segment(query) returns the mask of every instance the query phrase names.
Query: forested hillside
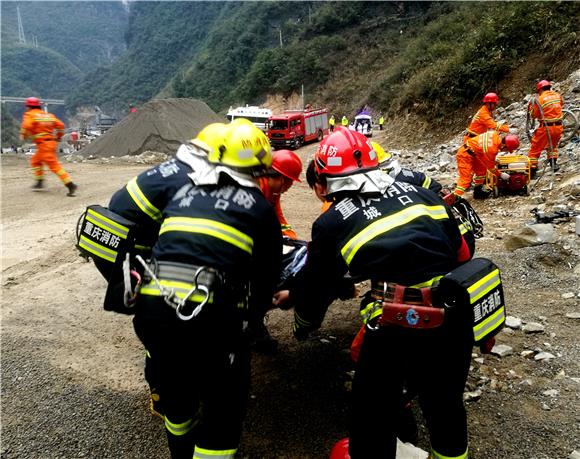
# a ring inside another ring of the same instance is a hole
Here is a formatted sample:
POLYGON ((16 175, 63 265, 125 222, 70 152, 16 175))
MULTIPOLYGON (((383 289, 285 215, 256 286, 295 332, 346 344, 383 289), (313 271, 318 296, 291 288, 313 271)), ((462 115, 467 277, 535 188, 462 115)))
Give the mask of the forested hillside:
POLYGON ((132 101, 145 101, 160 92, 163 96, 200 98, 217 111, 224 111, 229 105, 264 103, 269 95, 287 96, 304 88, 308 103, 328 106, 332 111, 348 113, 365 104, 388 114, 412 113, 421 117, 448 122, 449 114, 479 99, 484 92, 499 88, 503 80, 524 68, 524 74, 518 76, 522 92, 528 92, 533 82, 540 77, 557 79, 566 75, 580 63, 580 3, 574 2, 193 2, 139 3, 131 6, 127 53, 116 63, 93 74, 70 97, 71 106, 90 102, 123 106, 132 101), (524 66, 532 58, 534 66, 524 66))
MULTIPOLYGON (((91 72, 98 67, 112 62, 125 51, 124 35, 127 29, 128 11, 121 1, 93 2, 87 1, 55 1, 21 1, 17 2, 2 2, 0 6, 2 26, 2 51, 15 47, 19 50, 34 47, 51 50, 62 55, 83 74, 91 72), (17 8, 20 12, 24 34, 25 44, 19 41, 17 8)), ((10 74, 11 68, 3 64, 3 79, 10 74)), ((26 60, 25 56, 21 59, 35 69, 34 62, 26 60)))
MULTIPOLYGON (((21 97, 36 96, 61 99, 67 98, 72 90, 82 81, 83 75, 91 73, 99 66, 113 62, 125 51, 124 35, 127 28, 128 12, 120 1, 102 2, 0 2, 2 52, 1 53, 1 66, 2 70, 1 93, 5 96, 21 97), (18 10, 21 18, 22 29, 20 35, 18 25, 18 10)), ((19 118, 23 107, 12 104, 6 104, 6 111, 19 118)))

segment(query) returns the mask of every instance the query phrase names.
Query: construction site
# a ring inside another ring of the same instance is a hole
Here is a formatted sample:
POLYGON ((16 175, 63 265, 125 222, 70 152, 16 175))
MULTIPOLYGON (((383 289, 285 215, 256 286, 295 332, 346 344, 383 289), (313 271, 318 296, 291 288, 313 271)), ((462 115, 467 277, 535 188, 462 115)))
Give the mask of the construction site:
MULTIPOLYGON (((102 310, 106 284, 93 265, 80 256, 76 246, 76 224, 88 204, 107 205, 112 194, 136 175, 174 155, 179 145, 194 137, 208 123, 225 121, 202 102, 192 99, 160 99, 149 102, 76 151, 65 140, 61 145, 61 161, 80 188, 74 198, 67 198, 55 176, 49 177, 43 190, 32 192, 27 154, 8 152, 1 156, 3 245, 2 262, 2 458, 169 458, 162 422, 148 412, 149 395, 143 374, 144 351, 133 330, 130 317, 102 310)), ((465 397, 467 407, 471 457, 478 459, 547 459, 580 457, 580 440, 577 427, 580 376, 578 330, 580 315, 580 217, 574 217, 580 210, 580 143, 577 135, 560 147, 560 170, 555 173, 543 165, 536 179, 530 182, 527 194, 508 194, 472 203, 484 223, 483 236, 476 241, 476 256, 490 258, 502 269, 508 318, 491 355, 481 355, 475 347, 465 397)), ((323 459, 338 440, 346 436, 346 415, 354 365, 349 356, 350 344, 358 329, 358 299, 334 302, 321 329, 303 343, 292 337, 292 311, 271 310, 266 324, 280 345, 274 355, 253 354, 251 400, 238 456, 247 459, 323 459)), ((396 122, 391 129, 373 131, 373 139, 394 154, 403 165, 423 172, 449 187, 457 176, 454 156, 464 134, 458 132, 444 143, 424 142, 410 146, 396 122)), ((311 225, 320 212, 319 202, 303 179, 281 198, 286 216, 301 240, 310 240, 311 225)), ((519 131, 521 155, 529 149, 526 127, 526 100, 501 108, 497 116, 519 131)), ((580 106, 580 70, 555 86, 570 107, 580 106)), ((427 458, 428 440, 421 422, 419 444, 396 457, 427 458)), ((306 165, 317 147, 316 141, 295 150, 306 165)))

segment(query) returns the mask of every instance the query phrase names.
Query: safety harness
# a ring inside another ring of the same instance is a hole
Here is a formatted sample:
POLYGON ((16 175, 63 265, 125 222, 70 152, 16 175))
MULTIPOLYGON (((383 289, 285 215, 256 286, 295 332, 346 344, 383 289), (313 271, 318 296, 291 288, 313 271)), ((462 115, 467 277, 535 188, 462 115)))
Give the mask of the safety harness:
POLYGON ((206 305, 214 302, 217 289, 236 293, 241 300, 237 306, 241 308, 246 307, 249 288, 248 283, 226 281, 225 274, 211 267, 175 262, 157 260, 153 259, 149 263, 137 254, 136 258, 143 267, 146 273, 143 284, 139 290, 139 294, 163 297, 165 303, 174 309, 178 318, 184 321, 190 320, 198 315, 206 305))
POLYGON ((381 294, 377 294, 376 288, 371 291, 371 295, 375 300, 373 307, 374 311, 380 310, 380 316, 376 322, 376 325, 368 325, 371 329, 383 326, 394 325, 402 326, 407 328, 426 329, 439 327, 443 323, 445 311, 442 307, 435 307, 433 304, 433 292, 436 287, 428 287, 414 288, 396 284, 392 284, 382 281, 383 290, 381 294))
POLYGON ((373 300, 360 311, 368 329, 374 330, 387 326, 397 326, 416 329, 431 329, 441 326, 447 316, 452 315, 472 328, 474 344, 479 345, 498 333, 505 323, 506 315, 503 290, 499 268, 490 260, 483 258, 475 258, 443 276, 438 276, 425 283, 410 287, 381 281, 373 281, 369 297, 373 300))

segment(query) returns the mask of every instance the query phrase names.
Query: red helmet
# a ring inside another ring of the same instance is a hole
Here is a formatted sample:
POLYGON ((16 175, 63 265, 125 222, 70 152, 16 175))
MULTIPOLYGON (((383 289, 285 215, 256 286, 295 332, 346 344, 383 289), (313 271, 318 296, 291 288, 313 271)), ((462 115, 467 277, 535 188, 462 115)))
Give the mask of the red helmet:
POLYGON ((332 133, 321 142, 314 156, 315 168, 318 175, 337 176, 344 176, 368 170, 376 169, 378 166, 378 160, 377 155, 365 136, 357 132, 345 129, 341 129, 332 133))
POLYGON ((348 451, 349 447, 349 438, 344 438, 336 443, 333 447, 330 454, 329 459, 351 459, 348 451))
POLYGON ((538 92, 538 93, 543 89, 547 87, 551 87, 552 85, 550 81, 546 80, 542 80, 536 84, 536 92, 538 92))
POLYGON ((294 181, 301 182, 299 178, 302 170, 302 162, 297 154, 289 150, 280 150, 273 152, 272 168, 279 173, 289 178, 294 181))
POLYGON ((483 103, 491 103, 498 104, 499 102, 499 98, 497 94, 492 92, 490 92, 485 95, 483 99, 483 103))
POLYGON ((30 107, 41 107, 41 100, 35 97, 30 97, 26 99, 25 106, 30 107))
POLYGON ((509 134, 510 135, 506 135, 505 140, 504 138, 505 149, 511 152, 515 150, 519 147, 520 143, 519 139, 517 135, 509 134))

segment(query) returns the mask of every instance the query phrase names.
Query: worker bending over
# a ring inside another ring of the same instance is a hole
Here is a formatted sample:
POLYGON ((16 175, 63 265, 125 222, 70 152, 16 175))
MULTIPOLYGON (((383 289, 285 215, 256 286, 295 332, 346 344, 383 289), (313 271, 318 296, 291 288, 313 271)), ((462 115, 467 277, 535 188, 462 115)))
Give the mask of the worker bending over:
POLYGON ((109 209, 139 226, 138 239, 151 239, 153 247, 135 305, 134 328, 154 364, 157 388, 163 402, 164 420, 172 459, 234 458, 239 444, 250 382, 250 351, 245 329, 252 310, 270 302, 280 273, 282 240, 279 222, 272 207, 261 193, 257 178, 272 165, 269 140, 258 128, 236 120, 225 129, 219 127, 205 141, 195 140, 180 147, 175 158, 137 176, 111 198, 109 209))
MULTIPOLYGON (((355 373, 349 427, 350 439, 349 454, 352 459, 384 458, 393 459, 396 453, 397 411, 400 406, 404 383, 414 384, 430 432, 432 457, 464 459, 468 456, 466 416, 462 396, 470 364, 472 339, 470 328, 444 321, 440 327, 421 330, 388 324, 382 318, 381 300, 396 292, 405 292, 404 297, 419 297, 442 276, 469 259, 469 254, 450 208, 435 194, 419 186, 394 180, 378 168, 377 155, 364 136, 352 131, 340 130, 324 139, 315 154, 314 163, 320 194, 332 203, 329 209, 318 217, 313 226, 307 261, 299 279, 288 291, 280 291, 275 295, 276 303, 282 307, 291 304, 295 309, 294 334, 298 340, 306 339, 310 332, 320 327, 328 307, 337 297, 336 286, 347 271, 356 279, 370 279, 372 288, 361 305, 361 314, 367 327, 355 373), (374 413, 369 419, 369 402, 374 413), (370 424, 372 429, 378 435, 369 435, 370 424)), ((415 318, 408 315, 407 319, 411 324, 415 318)))
POLYGON ((488 131, 482 134, 468 139, 457 151, 456 158, 459 177, 456 182, 455 188, 451 195, 448 196, 447 202, 451 205, 458 197, 462 197, 471 185, 473 179, 474 186, 473 197, 476 199, 486 199, 492 191, 484 188, 485 177, 488 171, 503 180, 509 180, 509 174, 498 171, 495 165, 495 158, 500 151, 507 151, 511 152, 515 150, 519 147, 519 139, 516 135, 508 134, 498 134, 497 131, 488 131))

